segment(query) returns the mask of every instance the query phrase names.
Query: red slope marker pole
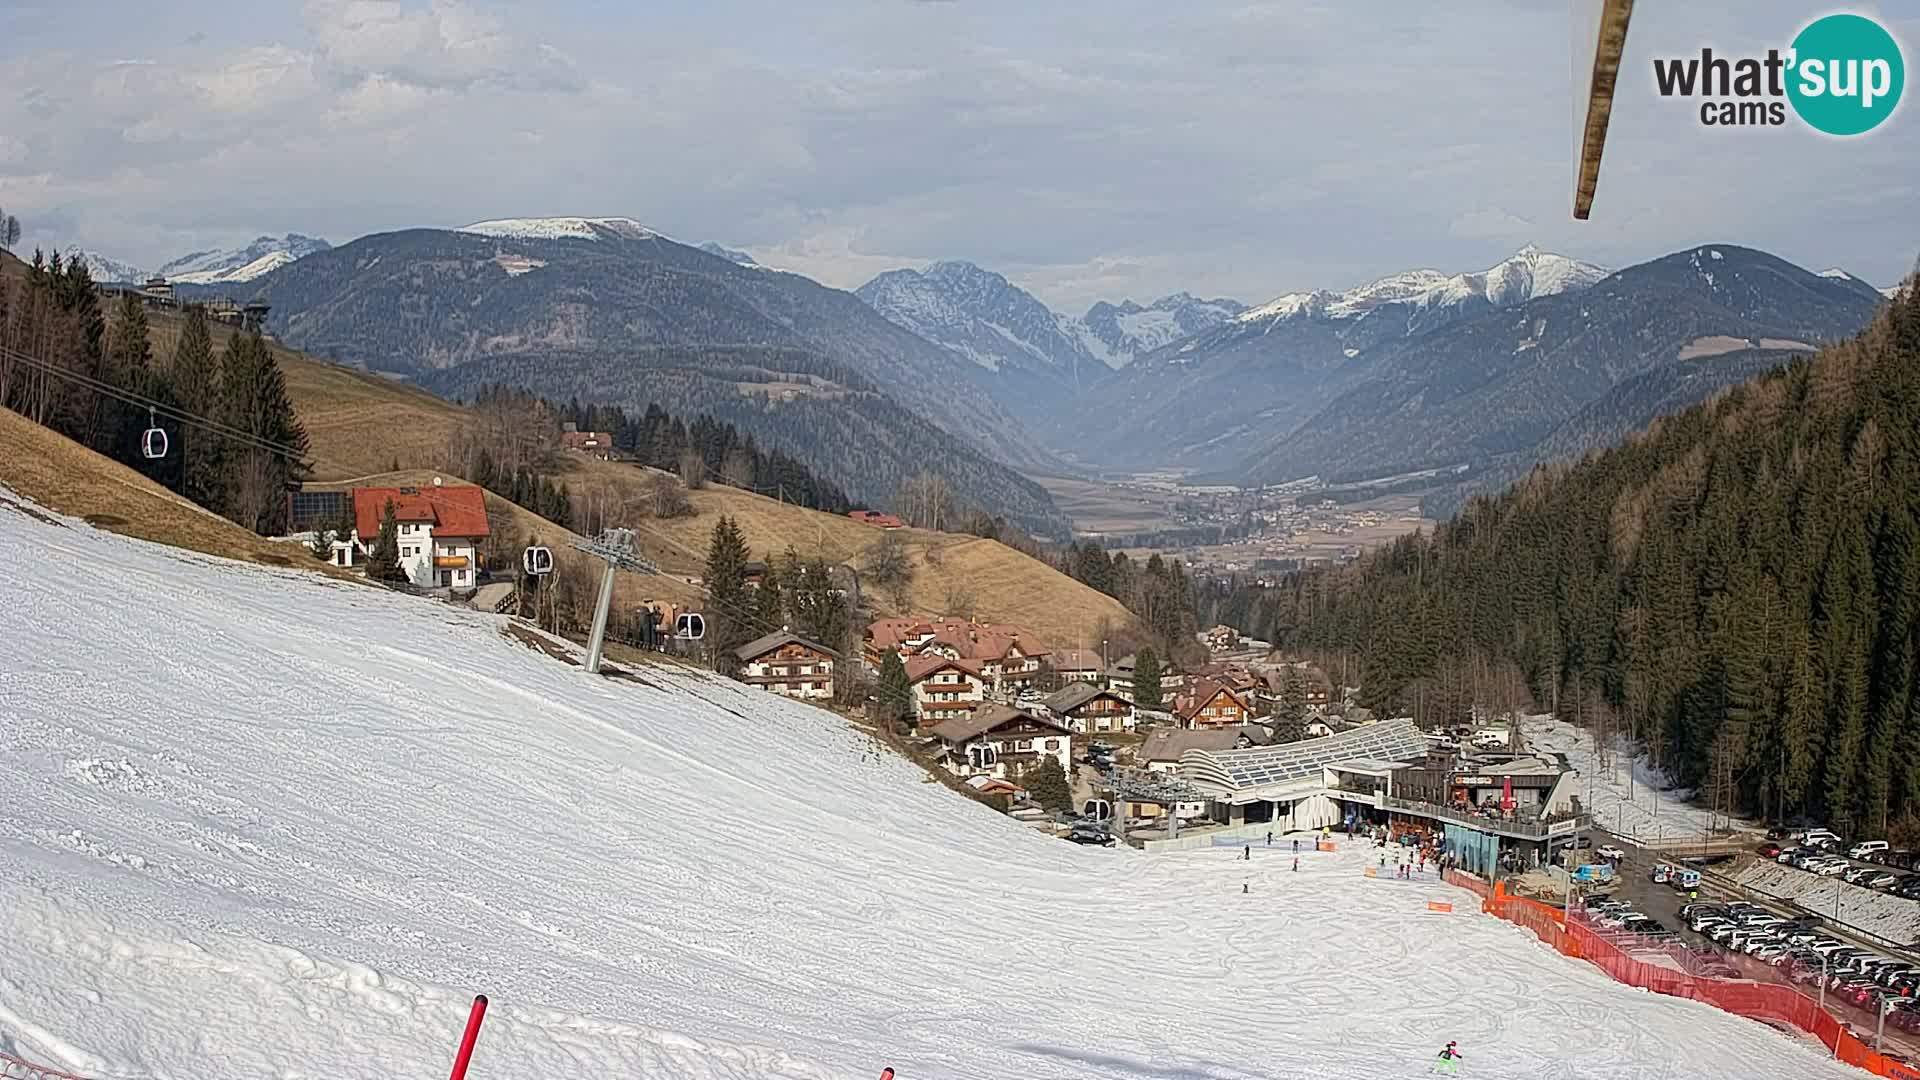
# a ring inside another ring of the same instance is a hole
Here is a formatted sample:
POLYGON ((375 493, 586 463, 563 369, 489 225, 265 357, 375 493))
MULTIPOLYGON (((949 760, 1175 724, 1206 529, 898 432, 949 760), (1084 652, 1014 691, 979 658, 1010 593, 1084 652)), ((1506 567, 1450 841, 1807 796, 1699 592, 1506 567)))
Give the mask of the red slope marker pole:
POLYGON ((474 998, 463 1038, 454 1063, 450 1080, 463 1080, 468 1067, 488 1004, 488 998, 483 994, 474 998))

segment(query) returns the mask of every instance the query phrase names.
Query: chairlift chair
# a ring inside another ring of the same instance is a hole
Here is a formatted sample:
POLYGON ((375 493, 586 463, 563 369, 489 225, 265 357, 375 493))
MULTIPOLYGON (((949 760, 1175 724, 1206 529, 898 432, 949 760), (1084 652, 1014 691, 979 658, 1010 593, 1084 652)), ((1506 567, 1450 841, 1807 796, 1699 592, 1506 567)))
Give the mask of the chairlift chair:
POLYGON ((553 571, 554 563, 551 549, 545 546, 529 546, 523 553, 523 569, 527 575, 537 577, 549 574, 553 571))
POLYGON ((688 612, 677 615, 675 629, 675 637, 681 640, 696 641, 703 639, 705 627, 703 614, 695 612, 688 612))
POLYGON ((158 426, 153 412, 150 408, 149 427, 143 432, 141 444, 144 457, 149 460, 158 460, 166 457, 168 449, 168 441, 166 431, 158 426))

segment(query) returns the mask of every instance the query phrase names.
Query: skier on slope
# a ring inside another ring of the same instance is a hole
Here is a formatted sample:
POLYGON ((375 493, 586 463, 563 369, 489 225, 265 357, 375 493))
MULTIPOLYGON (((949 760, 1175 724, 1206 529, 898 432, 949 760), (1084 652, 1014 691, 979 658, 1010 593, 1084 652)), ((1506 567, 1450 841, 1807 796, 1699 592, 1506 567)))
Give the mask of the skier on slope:
POLYGON ((1462 1059, 1462 1055, 1458 1052, 1456 1042, 1451 1041, 1439 1052, 1433 1071, 1437 1073, 1458 1074, 1458 1062, 1462 1059))

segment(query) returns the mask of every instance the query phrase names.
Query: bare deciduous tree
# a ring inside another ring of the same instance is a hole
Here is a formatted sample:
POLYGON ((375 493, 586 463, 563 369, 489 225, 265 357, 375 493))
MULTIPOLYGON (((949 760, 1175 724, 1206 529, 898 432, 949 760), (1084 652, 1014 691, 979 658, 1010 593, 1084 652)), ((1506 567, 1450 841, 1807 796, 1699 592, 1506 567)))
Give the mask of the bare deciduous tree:
POLYGON ((906 523, 915 527, 943 531, 954 517, 955 505, 950 486, 943 476, 924 469, 904 482, 896 500, 896 511, 906 523))
POLYGON ((686 450, 681 453, 679 463, 679 475, 687 490, 702 490, 707 484, 707 469, 705 459, 695 450, 686 450))
POLYGON ((649 477, 645 497, 647 513, 656 518, 667 519, 694 515, 695 511, 681 482, 673 476, 662 473, 649 477))

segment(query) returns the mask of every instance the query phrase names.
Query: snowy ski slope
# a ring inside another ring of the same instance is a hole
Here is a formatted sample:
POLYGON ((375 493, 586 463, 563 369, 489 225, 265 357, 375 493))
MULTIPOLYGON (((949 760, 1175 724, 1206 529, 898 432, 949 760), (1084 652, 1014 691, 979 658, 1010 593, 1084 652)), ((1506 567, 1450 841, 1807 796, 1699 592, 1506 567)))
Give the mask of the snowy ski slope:
POLYGON ((1625 990, 1501 921, 1423 911, 1446 886, 1364 880, 1359 851, 1306 856, 1297 875, 1279 851, 1242 863, 1227 849, 1166 856, 1071 847, 955 797, 829 714, 714 680, 645 669, 650 686, 589 677, 502 637, 498 620, 365 588, 178 552, 86 529, 41 523, 0 502, 0 1049, 97 1077, 182 1079, 444 1077, 470 994, 485 990, 494 1003, 471 1073, 474 1078, 778 1077, 868 1080, 890 1064, 901 1078, 1380 1078, 1424 1075, 1438 1045, 1459 1039, 1468 1076, 1568 1080, 1852 1077, 1801 1043, 1706 1007, 1625 990))

